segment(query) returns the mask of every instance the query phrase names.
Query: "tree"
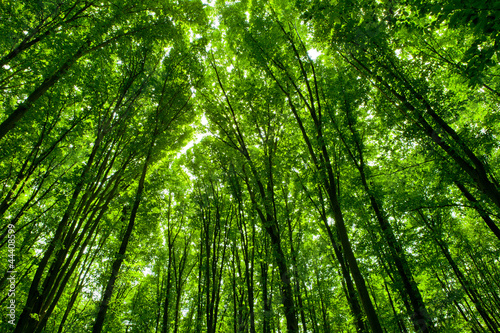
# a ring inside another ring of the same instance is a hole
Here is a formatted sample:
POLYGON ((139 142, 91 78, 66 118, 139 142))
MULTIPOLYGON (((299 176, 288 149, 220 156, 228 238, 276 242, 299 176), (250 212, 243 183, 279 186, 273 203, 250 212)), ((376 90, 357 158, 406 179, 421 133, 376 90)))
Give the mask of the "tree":
POLYGON ((18 332, 236 332, 498 332, 500 328, 500 236, 498 114, 499 86, 497 2, 425 1, 270 1, 99 1, 63 0, 54 2, 19 1, 0 4, 0 91, 0 258, 0 276, 1 332, 18 332))

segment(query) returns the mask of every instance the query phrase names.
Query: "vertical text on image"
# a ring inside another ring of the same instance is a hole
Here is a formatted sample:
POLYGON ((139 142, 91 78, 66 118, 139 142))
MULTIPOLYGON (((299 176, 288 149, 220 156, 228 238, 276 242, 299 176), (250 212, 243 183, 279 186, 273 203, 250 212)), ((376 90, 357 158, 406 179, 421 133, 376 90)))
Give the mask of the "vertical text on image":
POLYGON ((9 282, 9 286, 8 295, 9 301, 7 307, 9 320, 9 324, 15 325, 16 313, 16 297, 15 299, 16 284, 15 247, 16 249, 15 238, 15 226, 9 223, 8 228, 8 272, 9 276, 7 279, 9 282))

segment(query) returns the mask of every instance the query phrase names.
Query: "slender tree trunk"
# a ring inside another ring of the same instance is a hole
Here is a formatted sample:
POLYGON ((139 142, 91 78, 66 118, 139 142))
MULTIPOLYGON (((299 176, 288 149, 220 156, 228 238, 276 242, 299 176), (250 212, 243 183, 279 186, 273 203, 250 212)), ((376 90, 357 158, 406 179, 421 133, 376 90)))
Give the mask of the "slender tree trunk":
MULTIPOLYGON (((244 257, 245 267, 245 278, 247 286, 247 299, 249 310, 250 333, 256 333, 255 325, 254 304, 254 294, 253 273, 254 269, 253 262, 253 257, 254 245, 252 245, 251 249, 252 253, 249 253, 248 248, 249 248, 248 241, 245 236, 247 231, 245 226, 245 234, 241 229, 240 233, 244 250, 244 257)), ((240 229, 243 227, 241 224, 243 224, 243 218, 241 220, 240 229)), ((252 230, 252 237, 254 237, 255 230, 252 230)))
POLYGON ((171 291, 172 287, 172 275, 174 256, 174 244, 176 237, 172 235, 173 233, 171 223, 171 211, 172 197, 169 193, 169 199, 167 211, 167 234, 168 256, 166 290, 165 295, 163 316, 162 325, 162 333, 166 333, 169 331, 170 325, 169 317, 170 315, 171 291))
POLYGON ((390 305, 394 315, 395 320, 396 319, 399 331, 402 332, 407 333, 408 331, 404 323, 405 322, 401 320, 400 317, 395 308, 394 305, 390 292, 387 285, 386 281, 384 279, 384 285, 388 298, 390 305))
POLYGON ((195 332, 197 333, 201 333, 202 329, 202 316, 203 311, 202 307, 203 301, 203 287, 202 283, 203 275, 203 263, 204 243, 202 239, 200 241, 199 259, 198 264, 198 280, 197 303, 196 313, 195 332))
POLYGON ((175 275, 175 287, 176 295, 174 313, 174 333, 178 332, 180 324, 180 320, 179 316, 182 292, 185 280, 183 277, 186 267, 188 256, 188 249, 190 240, 186 237, 183 250, 182 255, 179 261, 180 261, 178 265, 174 263, 176 268, 175 275))
MULTIPOLYGON (((454 300, 453 303, 458 312, 462 316, 465 321, 465 322, 470 323, 470 321, 466 314, 463 310, 462 308, 457 301, 458 300, 454 300)), ((438 281, 442 289, 448 293, 449 295, 450 291, 449 289, 446 285, 445 282, 441 279, 436 271, 434 271, 434 275, 438 281)), ((476 324, 482 330, 480 331, 484 331, 484 329, 481 325, 481 324, 476 321, 477 322, 471 323, 472 327, 473 331, 476 324)))
POLYGON ((66 322, 72 309, 83 286, 83 281, 85 281, 87 276, 94 261, 97 255, 107 239, 107 235, 102 237, 102 240, 95 251, 93 253, 89 263, 87 265, 87 261, 91 253, 92 252, 88 252, 87 257, 82 266, 82 267, 86 266, 88 268, 84 269, 82 268, 80 275, 79 275, 73 292, 66 308, 63 316, 59 324, 58 333, 62 333, 66 322))
MULTIPOLYGON (((122 240, 119 251, 114 262, 113 263, 111 271, 111 275, 108 281, 93 328, 92 333, 99 333, 102 331, 105 318, 112 295, 115 283, 126 253, 127 248, 135 223, 136 217, 141 201, 143 192, 145 185, 145 181, 154 142, 153 140, 146 157, 140 178, 128 225, 122 240)), ((126 211, 124 211, 125 216, 126 211)))
POLYGON ((237 254, 236 247, 236 241, 234 240, 232 248, 232 257, 231 261, 232 267, 232 290, 233 312, 233 332, 236 333, 238 332, 239 324, 239 318, 238 314, 239 308, 237 293, 236 267, 236 258, 237 254))
MULTIPOLYGON (((279 270, 281 282, 281 296, 287 323, 287 333, 295 333, 299 331, 291 284, 290 274, 287 262, 281 243, 281 237, 278 228, 278 224, 277 217, 273 208, 274 202, 274 185, 272 179, 273 175, 272 164, 272 152, 267 155, 266 167, 269 174, 267 188, 265 187, 250 155, 243 134, 240 129, 238 121, 236 117, 236 113, 223 85, 218 72, 217 67, 213 65, 217 79, 230 111, 230 116, 234 126, 240 152, 249 164, 256 186, 252 186, 248 178, 245 180, 248 192, 250 193, 251 199, 264 228, 270 237, 273 256, 279 270), (262 203, 260 208, 255 193, 257 192, 262 203)), ((265 143, 270 146, 275 143, 267 142, 265 143)), ((242 171, 246 174, 245 170, 242 171)))
POLYGON ((491 332, 499 333, 497 325, 484 308, 484 307, 477 291, 470 281, 468 281, 456 263, 453 259, 449 251, 448 247, 435 233, 433 229, 422 212, 418 209, 418 213, 425 224, 430 230, 433 238, 435 242, 438 246, 450 265, 458 280, 460 284, 470 299, 474 304, 477 311, 483 319, 486 325, 487 325, 491 332))
POLYGON ((462 273, 455 262, 452 258, 446 245, 441 242, 437 240, 436 241, 443 254, 446 258, 452 268, 460 283, 464 289, 467 293, 469 297, 474 304, 476 309, 487 325, 491 332, 497 333, 499 332, 497 326, 494 321, 489 315, 485 309, 479 296, 477 292, 470 282, 466 280, 465 276, 462 273))
MULTIPOLYGON (((404 116, 409 118, 419 125, 422 132, 446 153, 460 169, 470 176, 479 190, 489 198, 493 204, 500 208, 500 193, 494 178, 490 179, 487 172, 488 166, 483 163, 466 144, 452 127, 448 125, 444 119, 439 116, 424 95, 421 94, 398 69, 389 56, 384 58, 384 63, 378 63, 381 70, 385 70, 388 76, 403 87, 405 93, 400 93, 379 75, 375 75, 364 63, 352 54, 350 54, 355 63, 349 60, 343 55, 346 60, 357 69, 365 72, 378 83, 377 88, 385 90, 399 100, 402 106, 396 105, 402 112, 404 116), (410 102, 405 94, 407 94, 415 99, 421 104, 423 109, 416 107, 410 102), (428 114, 430 118, 430 122, 424 118, 424 114, 428 114)), ((386 52, 381 49, 380 52, 386 52)))
POLYGON ((350 273, 349 268, 345 260, 344 256, 329 224, 326 217, 326 212, 321 189, 319 189, 319 194, 321 205, 321 210, 320 215, 321 215, 324 227, 327 232, 330 242, 334 250, 335 255, 340 265, 345 287, 344 291, 356 324, 357 332, 365 332, 367 328, 363 319, 363 315, 350 273))
POLYGON ((307 287, 304 287, 305 299, 307 300, 309 313, 311 322, 312 328, 313 333, 318 333, 318 325, 316 312, 315 308, 314 301, 311 301, 311 299, 308 294, 307 287))
POLYGON ((460 190, 466 198, 467 200, 471 202, 475 210, 477 211, 488 227, 500 241, 500 229, 487 213, 482 207, 480 202, 478 202, 476 198, 472 195, 462 183, 456 181, 455 184, 460 190))
POLYGON ((31 108, 36 101, 45 94, 46 91, 59 81, 74 63, 80 58, 85 55, 89 45, 91 44, 89 40, 78 49, 76 53, 72 56, 55 72, 41 83, 28 97, 25 102, 19 105, 0 125, 0 142, 8 132, 16 126, 16 125, 31 108))
MULTIPOLYGON (((72 6, 71 6, 64 16, 65 21, 62 21, 58 24, 52 24, 54 22, 47 23, 46 18, 35 28, 33 33, 31 33, 27 36, 16 46, 6 55, 0 59, 0 67, 2 67, 23 52, 27 50, 41 41, 52 34, 59 28, 72 22, 77 20, 83 16, 79 16, 84 13, 87 9, 94 4, 85 2, 83 7, 77 10, 75 14, 70 17, 66 19, 70 13, 74 10, 78 2, 77 2, 72 6), (40 30, 45 26, 49 25, 50 23, 52 26, 44 32, 40 33, 40 30), (35 35, 40 34, 37 36, 35 35)), ((56 20, 53 17, 52 20, 56 20)))
MULTIPOLYGON (((69 228, 62 240, 63 246, 56 252, 54 261, 51 265, 42 287, 42 292, 37 299, 32 309, 33 313, 37 313, 39 316, 38 321, 31 321, 26 328, 29 332, 39 333, 45 327, 47 319, 51 314, 63 292, 65 287, 74 271, 77 267, 87 245, 92 238, 99 222, 117 191, 120 183, 120 176, 119 176, 128 163, 127 161, 109 182, 111 189, 109 193, 103 193, 97 203, 100 209, 94 209, 89 218, 86 224, 82 228, 82 225, 90 211, 90 203, 97 197, 97 191, 89 197, 89 188, 85 193, 81 199, 80 206, 76 211, 75 216, 80 216, 80 221, 77 226, 77 218, 69 224, 69 228), (82 212, 82 208, 86 205, 88 209, 82 212), (76 238, 78 230, 80 233, 80 237, 76 238), (74 255, 78 256, 73 260, 74 255), (98 216, 94 219, 98 211, 98 216)), ((100 161, 101 165, 107 163, 107 157, 100 161)), ((98 180, 101 175, 96 176, 98 180)))
POLYGON ((322 289, 320 283, 318 276, 316 276, 316 283, 317 285, 320 304, 320 308, 322 316, 323 327, 323 331, 324 333, 328 333, 332 332, 330 325, 330 320, 328 317, 327 308, 324 301, 322 289))
POLYGON ((78 198, 84 186, 87 177, 103 137, 100 132, 94 143, 93 149, 81 174, 80 179, 73 192, 71 199, 52 239, 39 264, 34 277, 32 281, 25 306, 14 331, 14 333, 31 333, 36 325, 37 323, 35 319, 31 317, 31 313, 38 313, 35 308, 36 304, 40 303, 40 298, 39 285, 46 267, 56 248, 57 243, 62 241, 63 236, 66 231, 68 223, 75 207, 78 198))
POLYGON ((288 205, 287 195, 285 194, 283 199, 285 203, 285 212, 288 230, 288 235, 290 246, 291 258, 293 273, 294 281, 295 279, 294 287, 300 314, 302 327, 303 327, 303 332, 307 332, 307 328, 305 314, 301 292, 300 287, 300 281, 303 281, 299 276, 297 264, 297 251, 294 246, 293 233, 292 227, 291 223, 290 212, 288 205))
MULTIPOLYGON (((263 308, 262 333, 271 333, 271 326, 270 321, 272 316, 271 301, 269 296, 268 285, 268 264, 266 260, 268 256, 265 256, 264 260, 260 262, 261 273, 262 299, 263 308)), ((264 242, 262 252, 267 254, 267 238, 264 237, 264 242)))
MULTIPOLYGON (((95 210, 82 230, 78 239, 74 241, 73 248, 64 265, 60 269, 61 273, 55 278, 51 286, 47 285, 43 290, 45 295, 40 312, 40 321, 34 333, 39 333, 52 313, 60 298, 69 280, 76 269, 90 242, 94 241, 97 235, 96 231, 100 221, 106 212, 108 207, 118 191, 120 183, 120 178, 117 178, 109 194, 102 197, 98 204, 102 204, 98 216, 94 218, 94 214, 98 212, 95 210)), ((70 243, 64 244, 69 250, 70 243)), ((60 257, 67 257, 61 254, 60 257)))
MULTIPOLYGON (((359 269, 349 238, 338 198, 336 191, 336 183, 331 165, 324 143, 322 148, 328 175, 329 182, 325 183, 329 197, 337 229, 344 253, 359 294, 369 325, 374 333, 382 333, 383 331, 376 312, 371 300, 363 277, 359 269)), ((320 131, 319 134, 319 139, 320 141, 324 140, 320 131)))
MULTIPOLYGON (((270 67, 267 67, 268 71, 283 92, 287 97, 288 103, 297 123, 316 169, 327 192, 335 223, 345 257, 348 264, 366 315, 371 328, 374 333, 382 333, 383 331, 376 312, 371 301, 364 279, 359 269, 356 258, 353 251, 343 217, 339 200, 337 194, 337 181, 334 175, 331 162, 326 144, 327 140, 323 135, 323 123, 321 111, 321 104, 319 98, 319 89, 316 78, 314 63, 310 63, 314 82, 312 88, 304 64, 293 39, 285 30, 277 19, 277 22, 290 43, 297 60, 302 76, 307 88, 307 100, 297 84, 287 71, 285 66, 275 60, 272 60, 280 70, 284 71, 293 87, 295 91, 305 104, 308 111, 314 127, 314 137, 318 147, 314 145, 293 102, 294 99, 288 89, 274 76, 270 67)), ((265 54, 266 50, 262 50, 265 54)))
MULTIPOLYGON (((433 332, 433 324, 431 318, 428 313, 424 302, 407 261, 405 252, 395 236, 391 226, 387 219, 387 215, 383 209, 381 201, 376 198, 374 192, 368 185, 366 169, 369 167, 365 164, 362 140, 355 126, 356 120, 351 112, 348 99, 344 96, 344 103, 346 116, 348 125, 354 144, 356 154, 352 152, 351 148, 347 143, 342 133, 337 129, 340 136, 347 150, 349 156, 355 165, 360 175, 362 185, 370 200, 371 205, 383 234, 385 240, 389 248, 390 258, 396 267, 403 289, 400 289, 400 294, 406 304, 411 304, 411 308, 407 309, 412 313, 411 317, 415 330, 424 333, 433 332)), ((333 115, 329 114, 333 119, 333 115)))

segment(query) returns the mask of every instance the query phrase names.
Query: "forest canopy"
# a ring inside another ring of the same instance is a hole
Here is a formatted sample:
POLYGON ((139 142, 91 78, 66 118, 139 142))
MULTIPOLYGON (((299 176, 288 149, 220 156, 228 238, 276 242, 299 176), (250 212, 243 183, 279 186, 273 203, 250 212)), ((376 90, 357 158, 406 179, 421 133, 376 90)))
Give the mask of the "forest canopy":
POLYGON ((500 332, 500 1, 418 0, 361 1, 277 0, 202 1, 198 0, 20 0, 0 2, 0 331, 20 333, 123 332, 131 333, 204 332, 266 333, 391 332, 500 332))

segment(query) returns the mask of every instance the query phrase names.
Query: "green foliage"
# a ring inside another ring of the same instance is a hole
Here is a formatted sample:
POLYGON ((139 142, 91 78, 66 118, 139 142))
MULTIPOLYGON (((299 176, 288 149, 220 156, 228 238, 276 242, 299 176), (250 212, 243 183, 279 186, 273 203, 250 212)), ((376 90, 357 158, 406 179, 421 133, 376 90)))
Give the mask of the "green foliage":
POLYGON ((60 1, 5 1, 0 4, 0 196, 0 258, 10 258, 9 237, 15 229, 15 326, 9 324, 10 261, 0 260, 0 332, 92 332, 116 258, 123 259, 104 321, 103 332, 351 332, 367 330, 374 316, 386 332, 419 332, 414 303, 418 293, 432 332, 494 332, 500 328, 500 256, 499 118, 500 74, 498 1, 270 1, 101 1, 64 0, 60 1), (133 213, 135 223, 124 255, 118 255, 133 213), (364 284, 374 310, 369 310, 361 292, 364 284), (10 127, 9 119, 26 108, 10 127), (350 246, 354 261, 348 259, 350 246), (340 232, 345 224, 346 238, 340 232))

